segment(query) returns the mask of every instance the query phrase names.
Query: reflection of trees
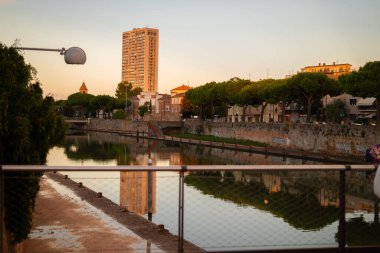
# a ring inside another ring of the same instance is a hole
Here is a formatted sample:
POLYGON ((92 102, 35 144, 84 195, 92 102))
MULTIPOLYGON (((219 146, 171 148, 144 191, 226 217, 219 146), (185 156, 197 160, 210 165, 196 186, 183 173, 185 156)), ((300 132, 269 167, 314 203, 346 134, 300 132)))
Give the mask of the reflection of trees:
MULTIPOLYGON (((346 222, 346 240, 348 245, 380 245, 380 222, 366 222, 362 216, 353 218, 346 222)), ((338 237, 336 233, 336 241, 338 237)))
POLYGON ((67 138, 64 147, 65 153, 69 159, 74 160, 84 160, 107 161, 117 159, 117 164, 120 165, 129 164, 130 160, 130 150, 128 146, 120 144, 116 144, 109 142, 100 142, 88 141, 87 138, 67 138))
POLYGON ((244 205, 253 206, 258 209, 270 212, 276 216, 282 218, 288 223, 297 229, 312 230, 317 230, 322 228, 338 219, 338 209, 334 207, 322 207, 319 202, 314 193, 301 188, 295 195, 284 191, 280 192, 269 193, 267 189, 262 182, 255 182, 251 181, 248 183, 235 182, 232 174, 226 174, 222 183, 219 172, 198 173, 190 173, 185 179, 185 183, 194 186, 205 194, 213 196, 225 200, 231 201, 239 205, 244 205))
POLYGON ((183 144, 184 145, 180 145, 180 149, 182 158, 182 163, 190 165, 195 164, 206 164, 210 165, 215 164, 227 164, 224 160, 219 157, 212 155, 211 152, 212 149, 208 147, 200 146, 189 145, 183 144))

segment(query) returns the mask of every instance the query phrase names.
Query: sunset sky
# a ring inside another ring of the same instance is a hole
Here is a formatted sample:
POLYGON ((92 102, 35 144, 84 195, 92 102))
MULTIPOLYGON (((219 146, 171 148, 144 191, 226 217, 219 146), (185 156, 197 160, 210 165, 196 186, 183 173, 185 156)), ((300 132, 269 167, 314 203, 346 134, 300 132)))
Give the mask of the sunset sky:
POLYGON ((121 56, 122 32, 141 27, 151 27, 160 29, 158 86, 161 93, 169 93, 172 88, 185 84, 195 87, 211 81, 223 81, 235 76, 253 80, 269 77, 274 78, 282 78, 288 74, 295 73, 305 66, 321 63, 351 63, 355 69, 370 61, 380 60, 380 0, 319 0, 315 1, 283 0, 200 0, 183 1, 155 0, 150 1, 104 0, 67 0, 63 1, 51 0, 0 0, 0 42, 10 47, 18 38, 22 47, 34 47, 57 48, 76 46, 83 48, 87 55, 87 62, 84 66, 66 65, 59 53, 26 51, 23 53, 26 61, 36 68, 45 94, 52 94, 57 99, 66 99, 69 94, 76 93, 84 80, 90 93, 96 95, 103 94, 114 95, 117 84, 121 79, 121 56))

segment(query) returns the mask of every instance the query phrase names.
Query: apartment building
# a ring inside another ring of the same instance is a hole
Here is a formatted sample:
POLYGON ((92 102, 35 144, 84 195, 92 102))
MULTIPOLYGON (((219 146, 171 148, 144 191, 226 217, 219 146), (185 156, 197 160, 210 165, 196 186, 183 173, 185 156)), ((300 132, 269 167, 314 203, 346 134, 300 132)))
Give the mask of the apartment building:
POLYGON ((145 92, 157 92, 158 88, 158 58, 159 36, 159 30, 154 28, 136 28, 134 29, 123 33, 122 50, 122 81, 126 81, 131 83, 133 88, 140 87, 145 92))
POLYGON ((307 66, 301 69, 301 72, 320 72, 325 74, 330 78, 336 79, 341 75, 350 73, 352 71, 351 68, 352 65, 347 63, 343 64, 336 64, 334 61, 332 65, 326 65, 326 63, 321 64, 320 62, 317 66, 307 66))

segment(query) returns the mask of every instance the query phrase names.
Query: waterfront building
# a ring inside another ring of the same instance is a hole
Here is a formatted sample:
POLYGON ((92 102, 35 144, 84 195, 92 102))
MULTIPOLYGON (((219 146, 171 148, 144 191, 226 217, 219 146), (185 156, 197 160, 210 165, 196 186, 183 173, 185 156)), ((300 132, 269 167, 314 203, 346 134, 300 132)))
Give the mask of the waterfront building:
POLYGON ((79 92, 85 94, 89 93, 88 92, 88 89, 85 84, 85 82, 83 82, 79 89, 79 92))
POLYGON ((146 105, 148 106, 151 102, 152 108, 152 114, 159 114, 160 112, 159 103, 159 99, 164 95, 157 93, 159 92, 141 92, 137 97, 139 100, 139 106, 146 105))
POLYGON ((192 87, 184 85, 179 86, 171 90, 171 112, 177 116, 178 118, 179 116, 180 118, 183 105, 183 100, 187 91, 191 89, 192 89, 192 87))
POLYGON ((158 104, 160 115, 160 119, 163 120, 167 120, 167 118, 170 114, 171 110, 171 96, 168 94, 160 94, 161 96, 158 100, 158 104))
POLYGON ((301 69, 301 72, 309 72, 313 73, 318 72, 326 74, 329 78, 337 79, 340 75, 347 74, 351 72, 351 67, 352 65, 347 63, 343 64, 336 64, 334 61, 332 65, 326 65, 326 63, 321 64, 320 62, 317 66, 307 66, 301 69))
MULTIPOLYGON (((260 117, 262 109, 262 105, 256 106, 252 106, 250 105, 246 107, 245 112, 243 112, 243 107, 241 106, 235 105, 228 108, 228 113, 227 122, 260 122, 260 117)), ((283 113, 282 111, 281 104, 267 104, 264 109, 263 116, 263 122, 279 122, 281 118, 283 113)))
POLYGON ((134 29, 123 33, 122 48, 122 81, 126 81, 131 83, 133 88, 140 87, 145 92, 157 92, 158 88, 158 57, 159 35, 159 30, 152 28, 136 28, 134 29))
POLYGON ((344 102, 347 110, 348 115, 348 119, 355 121, 359 123, 370 123, 375 121, 376 117, 376 98, 372 97, 365 98, 359 97, 355 97, 346 93, 344 93, 338 96, 332 97, 328 95, 321 99, 324 108, 328 105, 335 102, 336 100, 340 100, 344 102))
POLYGON ((186 85, 182 85, 173 89, 171 89, 171 95, 172 97, 178 94, 186 93, 189 90, 193 88, 191 87, 186 85))

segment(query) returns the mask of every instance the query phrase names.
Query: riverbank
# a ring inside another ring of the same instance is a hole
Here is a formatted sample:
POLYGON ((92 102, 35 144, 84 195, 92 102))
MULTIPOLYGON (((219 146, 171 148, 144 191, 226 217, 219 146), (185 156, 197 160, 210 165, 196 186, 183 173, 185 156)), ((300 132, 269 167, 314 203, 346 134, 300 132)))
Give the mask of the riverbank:
MULTIPOLYGON (((161 226, 155 224, 136 214, 129 212, 106 198, 100 196, 95 192, 69 179, 58 173, 46 173, 41 183, 41 190, 37 198, 34 219, 34 228, 25 245, 27 252, 60 252, 64 251, 77 252, 89 252, 100 251, 109 253, 118 252, 132 252, 141 250, 155 252, 176 252, 178 248, 178 237, 173 235, 161 226)), ((184 246, 185 251, 200 252, 204 250, 192 244, 185 241, 184 246)))
POLYGON ((228 122, 214 122, 195 120, 188 120, 175 122, 165 121, 141 121, 137 122, 125 120, 114 120, 92 119, 80 126, 76 124, 72 126, 82 130, 102 130, 112 132, 143 132, 160 137, 164 134, 181 133, 198 134, 214 136, 225 138, 248 140, 266 144, 272 148, 278 148, 288 150, 300 150, 309 154, 315 153, 330 157, 345 157, 349 160, 356 159, 359 161, 364 157, 367 148, 375 145, 375 128, 371 126, 341 125, 335 124, 331 125, 313 124, 279 123, 263 123, 241 122, 230 123, 228 122))
POLYGON ((359 128, 355 126, 299 124, 273 124, 221 123, 190 121, 183 122, 184 126, 180 128, 173 123, 167 122, 138 122, 91 119, 90 123, 82 128, 78 128, 78 130, 114 133, 126 136, 176 142, 196 145, 207 146, 220 149, 227 149, 245 152, 255 153, 310 160, 320 161, 330 163, 364 163, 364 158, 365 150, 370 146, 373 133, 373 129, 359 128), (204 136, 213 136, 231 139, 231 140, 238 139, 250 141, 267 145, 266 147, 257 147, 257 145, 243 145, 240 143, 231 144, 231 143, 180 138, 161 134, 157 135, 155 132, 171 133, 170 129, 182 129, 181 132, 193 134, 200 129, 204 136))
POLYGON ((288 157, 307 160, 322 161, 328 163, 344 163, 357 164, 364 163, 364 158, 362 159, 357 156, 351 156, 335 154, 324 153, 307 151, 298 149, 294 149, 282 147, 267 146, 245 145, 240 144, 236 143, 233 144, 224 142, 212 141, 207 141, 200 139, 193 139, 177 137, 172 136, 164 135, 160 137, 150 136, 144 132, 129 132, 119 131, 97 130, 94 129, 93 131, 107 132, 118 133, 119 135, 140 138, 150 139, 163 141, 170 142, 182 143, 186 144, 203 146, 221 149, 225 149, 238 151, 242 152, 257 153, 261 154, 279 156, 284 158, 288 157))

